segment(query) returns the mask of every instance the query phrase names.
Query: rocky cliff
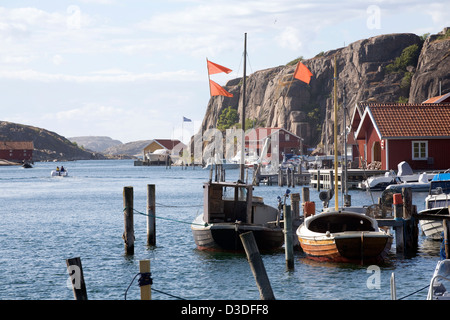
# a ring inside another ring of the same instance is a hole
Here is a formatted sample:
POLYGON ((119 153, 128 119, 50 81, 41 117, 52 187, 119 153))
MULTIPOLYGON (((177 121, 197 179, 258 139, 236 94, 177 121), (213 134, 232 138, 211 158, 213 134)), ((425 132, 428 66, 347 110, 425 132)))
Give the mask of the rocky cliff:
MULTIPOLYGON (((251 119, 267 127, 282 127, 304 138, 306 143, 313 147, 333 144, 333 87, 334 59, 336 58, 338 77, 338 102, 341 107, 344 102, 348 108, 347 117, 347 125, 355 105, 360 102, 420 102, 438 93, 437 78, 441 81, 442 93, 450 91, 450 39, 447 28, 438 35, 429 36, 425 41, 415 34, 390 34, 357 41, 345 47, 319 54, 313 58, 302 61, 313 74, 309 85, 292 78, 297 63, 289 64, 255 72, 247 77, 246 102, 246 118, 251 119)), ((241 97, 242 79, 233 79, 226 84, 225 89, 234 95, 232 98, 217 96, 210 99, 202 125, 202 130, 216 127, 218 118, 222 110, 230 106, 241 113, 242 105, 241 97)), ((344 109, 340 107, 338 130, 341 130, 344 109)))
POLYGON ((57 160, 61 161, 74 160, 104 159, 105 157, 100 154, 87 151, 80 148, 76 145, 72 143, 67 139, 53 132, 41 128, 14 123, 4 121, 0 121, 0 141, 33 141, 34 146, 33 157, 33 161, 50 161, 57 160))

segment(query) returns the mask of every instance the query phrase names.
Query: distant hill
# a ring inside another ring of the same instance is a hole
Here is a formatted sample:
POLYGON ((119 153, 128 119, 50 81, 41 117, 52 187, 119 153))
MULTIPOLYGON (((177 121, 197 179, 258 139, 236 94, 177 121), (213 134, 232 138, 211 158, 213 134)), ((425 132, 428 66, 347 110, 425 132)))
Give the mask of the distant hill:
POLYGON ((143 151, 143 150, 147 145, 151 143, 152 140, 141 140, 139 141, 131 142, 119 145, 113 146, 107 149, 102 152, 104 155, 108 157, 113 156, 122 156, 124 155, 136 157, 142 157, 143 151))
POLYGON ((113 140, 112 138, 105 136, 81 136, 79 137, 72 137, 68 138, 71 142, 75 142, 78 146, 82 146, 83 148, 91 150, 97 152, 104 152, 106 149, 123 144, 120 140, 113 140))
POLYGON ((106 159, 102 154, 84 150, 79 147, 66 138, 55 133, 41 128, 20 124, 3 121, 0 121, 0 141, 33 141, 34 146, 33 157, 33 161, 51 161, 56 160, 60 161, 75 160, 106 159))

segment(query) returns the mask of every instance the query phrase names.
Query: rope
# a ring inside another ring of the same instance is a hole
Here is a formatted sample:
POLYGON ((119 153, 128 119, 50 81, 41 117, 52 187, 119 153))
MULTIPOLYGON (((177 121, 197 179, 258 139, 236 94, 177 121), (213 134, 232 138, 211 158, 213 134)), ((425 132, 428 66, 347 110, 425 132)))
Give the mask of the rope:
POLYGON ((203 204, 199 205, 188 205, 182 206, 168 205, 156 202, 154 202, 158 205, 162 207, 171 207, 176 208, 181 207, 179 208, 183 207, 187 208, 194 207, 203 207, 203 204))
POLYGON ((414 292, 403 297, 398 299, 399 300, 401 300, 408 297, 421 291, 429 287, 429 285, 426 286, 414 292))
MULTIPOLYGON (((125 291, 124 297, 125 301, 127 297, 127 293, 137 276, 141 276, 138 281, 138 283, 139 287, 153 284, 152 278, 151 277, 151 273, 147 272, 149 273, 138 273, 135 275, 125 291)), ((187 300, 185 299, 177 296, 152 288, 151 290, 180 300, 187 300)))
MULTIPOLYGON (((179 220, 168 218, 156 216, 157 215, 148 214, 141 212, 133 208, 133 212, 141 215, 148 216, 164 220, 187 224, 191 225, 208 226, 208 224, 207 223, 201 224, 179 220)), ((124 213, 126 209, 127 211, 127 207, 126 206, 123 210, 124 213)))

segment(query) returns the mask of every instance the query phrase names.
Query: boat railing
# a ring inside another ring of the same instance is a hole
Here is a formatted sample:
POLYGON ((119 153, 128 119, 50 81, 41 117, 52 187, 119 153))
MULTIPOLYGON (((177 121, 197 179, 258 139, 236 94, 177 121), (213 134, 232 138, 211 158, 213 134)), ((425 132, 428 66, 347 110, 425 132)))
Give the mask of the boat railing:
POLYGON ((441 299, 450 300, 450 294, 442 282, 439 282, 435 283, 436 281, 443 280, 448 281, 450 284, 450 278, 440 275, 436 275, 432 277, 429 293, 427 299, 431 300, 435 297, 437 297, 437 299, 441 299))

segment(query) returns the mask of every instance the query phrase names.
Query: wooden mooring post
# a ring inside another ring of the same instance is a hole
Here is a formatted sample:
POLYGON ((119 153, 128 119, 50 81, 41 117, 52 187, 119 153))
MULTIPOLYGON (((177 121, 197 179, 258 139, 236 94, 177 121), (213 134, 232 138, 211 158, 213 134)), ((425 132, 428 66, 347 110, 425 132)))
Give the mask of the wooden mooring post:
POLYGON ((444 238, 444 247, 445 251, 446 259, 450 259, 450 247, 449 243, 450 237, 450 221, 447 219, 443 219, 442 224, 443 222, 444 238))
POLYGON ((156 225, 155 196, 155 186, 154 184, 151 184, 147 185, 147 245, 151 246, 155 246, 156 244, 156 225))
POLYGON ((84 279, 83 271, 80 257, 76 257, 74 258, 66 259, 67 268, 72 283, 72 287, 75 300, 88 300, 87 295, 86 287, 84 279))
POLYGON ((253 232, 250 231, 239 235, 242 242, 244 248, 253 274, 255 278, 259 291, 261 300, 276 300, 274 295, 261 257, 254 237, 253 232))
POLYGON ((284 205, 284 229, 285 247, 286 269, 288 270, 292 270, 294 269, 293 246, 292 223, 292 217, 291 206, 289 205, 284 205))
POLYGON ((412 205, 412 192, 411 188, 402 188, 402 194, 395 194, 393 204, 394 219, 377 219, 379 226, 389 226, 393 227, 395 234, 396 250, 397 254, 403 255, 405 257, 410 257, 416 254, 418 247, 418 220, 415 218, 417 209, 415 205, 412 205))
POLYGON ((124 213, 124 232, 122 237, 125 243, 125 253, 130 255, 134 254, 134 239, 135 241, 134 233, 133 210, 134 212, 133 203, 133 187, 127 186, 129 187, 124 187, 123 191, 124 213))
POLYGON ((140 260, 139 263, 139 270, 141 278, 140 282, 142 282, 139 284, 140 288, 141 300, 151 300, 151 288, 152 280, 151 282, 150 264, 150 260, 140 260), (141 283, 144 282, 146 283, 141 283))

